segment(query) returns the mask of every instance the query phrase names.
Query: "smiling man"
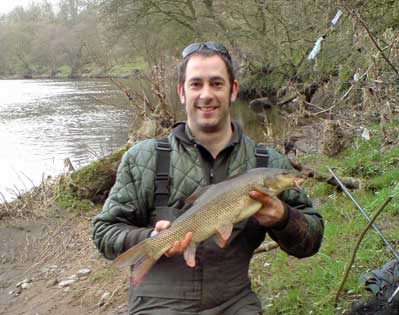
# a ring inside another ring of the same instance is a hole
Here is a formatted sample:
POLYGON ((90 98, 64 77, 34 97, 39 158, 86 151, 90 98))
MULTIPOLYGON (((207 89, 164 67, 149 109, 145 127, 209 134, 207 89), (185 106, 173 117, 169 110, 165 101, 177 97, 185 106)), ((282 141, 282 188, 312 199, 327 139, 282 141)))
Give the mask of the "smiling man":
POLYGON ((231 103, 235 101, 238 91, 238 85, 237 81, 230 78, 225 64, 219 55, 206 56, 200 55, 195 55, 190 58, 186 65, 184 81, 179 83, 178 87, 178 91, 181 101, 185 106, 187 114, 187 123, 192 133, 198 141, 207 147, 210 151, 214 158, 227 144, 231 140, 232 133, 230 107, 231 103))
MULTIPOLYGON (((167 139, 159 140, 152 139, 140 142, 131 148, 124 156, 119 167, 116 182, 101 212, 94 220, 93 238, 97 247, 107 258, 112 259, 141 241, 156 234, 170 226, 170 222, 183 213, 182 202, 200 187, 219 182, 231 176, 238 175, 253 167, 293 168, 287 158, 271 148, 259 149, 252 140, 243 133, 239 125, 231 120, 230 108, 238 94, 238 84, 235 78, 230 54, 223 45, 213 42, 191 44, 183 50, 179 73, 178 94, 187 114, 187 122, 178 122, 167 139)), ((323 233, 323 221, 304 192, 297 190, 289 190, 274 198, 266 194, 255 191, 249 193, 251 197, 261 202, 263 206, 254 216, 235 225, 231 237, 225 247, 221 249, 212 238, 203 242, 196 249, 195 263, 188 266, 183 256, 191 241, 192 233, 188 232, 182 241, 177 241, 155 265, 139 284, 130 283, 129 300, 129 315, 249 315, 262 314, 261 304, 251 288, 251 283, 248 275, 249 263, 254 250, 261 244, 267 233, 289 254, 301 258, 311 256, 319 250, 323 233)))

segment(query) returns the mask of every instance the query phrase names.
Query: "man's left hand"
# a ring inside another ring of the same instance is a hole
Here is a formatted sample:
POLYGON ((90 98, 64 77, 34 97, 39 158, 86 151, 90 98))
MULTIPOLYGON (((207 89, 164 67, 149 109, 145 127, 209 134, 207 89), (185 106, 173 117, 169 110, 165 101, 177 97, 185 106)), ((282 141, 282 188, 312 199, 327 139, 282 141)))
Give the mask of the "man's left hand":
POLYGON ((284 216, 285 209, 283 203, 276 197, 271 196, 266 193, 264 193, 257 191, 250 191, 249 194, 251 198, 258 201, 262 203, 262 208, 254 215, 258 222, 262 225, 266 227, 270 227, 280 223, 284 216))

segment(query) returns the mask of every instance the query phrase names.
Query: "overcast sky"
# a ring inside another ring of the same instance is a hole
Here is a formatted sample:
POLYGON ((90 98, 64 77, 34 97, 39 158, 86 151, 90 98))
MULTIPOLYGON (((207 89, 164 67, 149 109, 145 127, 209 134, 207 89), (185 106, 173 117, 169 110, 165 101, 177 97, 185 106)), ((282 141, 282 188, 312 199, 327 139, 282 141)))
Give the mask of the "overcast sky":
MULTIPOLYGON (((17 6, 22 6, 26 7, 30 5, 28 4, 35 3, 39 3, 44 2, 41 0, 0 0, 0 14, 8 13, 9 12, 17 6)), ((54 4, 57 3, 58 0, 50 0, 50 2, 54 4)))

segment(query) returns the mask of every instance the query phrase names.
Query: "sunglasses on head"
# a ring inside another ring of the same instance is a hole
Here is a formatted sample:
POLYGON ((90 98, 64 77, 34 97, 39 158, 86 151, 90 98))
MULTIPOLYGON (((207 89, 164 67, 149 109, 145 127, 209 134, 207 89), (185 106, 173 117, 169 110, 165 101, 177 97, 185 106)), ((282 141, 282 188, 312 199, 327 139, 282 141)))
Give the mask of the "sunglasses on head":
POLYGON ((224 55, 225 56, 231 61, 231 57, 227 49, 221 44, 214 42, 209 41, 211 42, 199 43, 193 43, 187 46, 182 52, 182 58, 184 59, 188 56, 204 48, 217 52, 224 55))

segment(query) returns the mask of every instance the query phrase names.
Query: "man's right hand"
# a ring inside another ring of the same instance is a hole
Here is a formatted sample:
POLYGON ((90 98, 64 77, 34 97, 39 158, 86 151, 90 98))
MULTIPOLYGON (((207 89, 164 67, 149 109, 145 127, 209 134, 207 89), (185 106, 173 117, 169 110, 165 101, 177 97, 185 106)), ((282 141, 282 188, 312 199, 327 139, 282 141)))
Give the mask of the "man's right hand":
MULTIPOLYGON (((183 254, 186 249, 189 245, 192 239, 192 232, 188 232, 185 236, 183 240, 175 242, 170 249, 165 252, 165 256, 170 257, 171 257, 178 254, 183 254)), ((171 224, 170 221, 162 220, 157 222, 155 226, 153 231, 151 233, 151 237, 156 235, 157 234, 161 231, 170 227, 171 224)))

